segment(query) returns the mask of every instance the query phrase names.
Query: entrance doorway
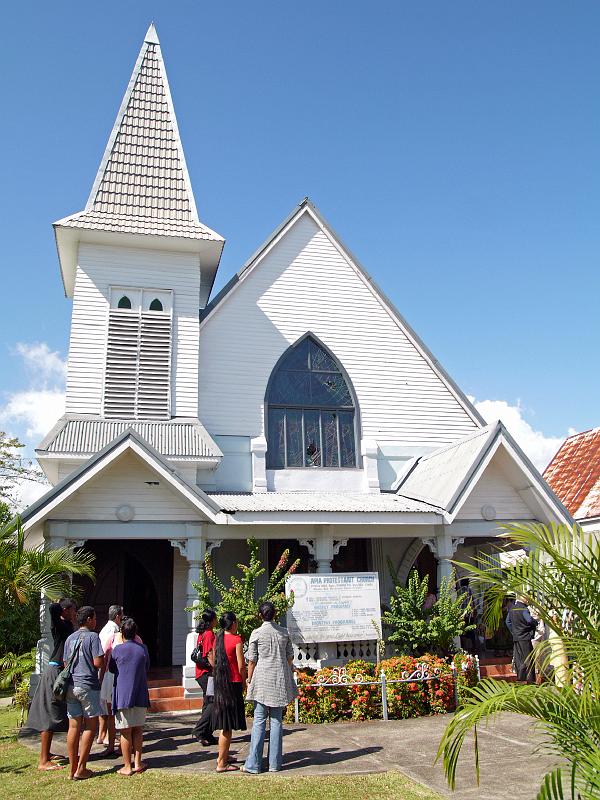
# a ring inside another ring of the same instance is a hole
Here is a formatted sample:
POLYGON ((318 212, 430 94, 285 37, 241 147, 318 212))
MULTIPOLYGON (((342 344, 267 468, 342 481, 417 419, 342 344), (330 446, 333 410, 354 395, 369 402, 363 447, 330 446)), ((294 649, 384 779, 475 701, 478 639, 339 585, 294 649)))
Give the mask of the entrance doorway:
POLYGON ((83 591, 81 603, 95 607, 97 618, 97 631, 107 622, 109 607, 114 604, 122 605, 126 615, 133 617, 138 626, 139 634, 148 648, 152 667, 164 667, 172 665, 173 570, 173 550, 168 541, 103 540, 86 542, 86 550, 94 554, 96 578, 94 583, 88 579, 77 580, 83 591))

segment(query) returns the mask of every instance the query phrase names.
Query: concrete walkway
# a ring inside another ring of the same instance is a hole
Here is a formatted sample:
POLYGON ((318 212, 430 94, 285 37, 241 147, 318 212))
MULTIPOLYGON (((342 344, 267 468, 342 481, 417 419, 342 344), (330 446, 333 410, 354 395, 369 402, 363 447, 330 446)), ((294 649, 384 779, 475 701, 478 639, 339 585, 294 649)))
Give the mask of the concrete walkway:
MULTIPOLYGON (((534 800, 543 775, 553 763, 548 756, 533 754, 537 741, 528 719, 512 715, 502 715, 494 725, 479 731, 481 777, 480 787, 476 785, 473 763, 473 749, 471 740, 465 745, 458 774, 457 789, 453 795, 447 787, 441 766, 433 764, 438 744, 450 717, 438 716, 407 720, 286 726, 284 742, 284 771, 271 778, 284 781, 285 776, 376 773, 397 770, 447 796, 468 800, 534 800)), ((189 735, 197 714, 151 714, 148 719, 144 737, 144 758, 151 768, 193 774, 212 773, 215 768, 216 747, 203 748, 189 735)), ((241 762, 246 758, 250 736, 248 732, 235 734, 231 752, 241 762)), ((98 760, 93 757, 101 748, 94 746, 90 767, 99 770, 121 766, 120 760, 98 760)), ((65 734, 56 734, 52 751, 66 754, 65 734)), ((21 740, 29 747, 38 748, 37 739, 28 737, 21 740)))

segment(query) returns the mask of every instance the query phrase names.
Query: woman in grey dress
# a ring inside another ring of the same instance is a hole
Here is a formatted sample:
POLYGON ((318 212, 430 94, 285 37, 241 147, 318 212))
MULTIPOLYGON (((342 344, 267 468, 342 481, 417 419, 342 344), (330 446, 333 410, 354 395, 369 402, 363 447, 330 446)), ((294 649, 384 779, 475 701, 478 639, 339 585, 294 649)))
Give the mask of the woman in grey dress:
POLYGON ((246 773, 256 774, 261 771, 265 734, 266 722, 270 717, 269 756, 269 772, 276 772, 282 770, 282 718, 285 707, 297 697, 297 688, 292 674, 293 648, 287 629, 275 623, 275 607, 270 601, 260 605, 259 614, 264 623, 251 634, 248 647, 248 686, 246 700, 254 702, 254 716, 249 755, 242 769, 246 773))

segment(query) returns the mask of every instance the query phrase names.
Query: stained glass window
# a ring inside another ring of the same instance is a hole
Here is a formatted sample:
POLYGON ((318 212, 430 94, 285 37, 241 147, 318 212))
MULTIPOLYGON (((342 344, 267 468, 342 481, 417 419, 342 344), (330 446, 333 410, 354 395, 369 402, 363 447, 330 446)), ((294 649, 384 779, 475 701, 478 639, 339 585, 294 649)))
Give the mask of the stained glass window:
POLYGON ((312 337, 305 337, 285 355, 271 379, 267 399, 267 467, 274 469, 288 467, 356 467, 356 455, 355 407, 350 389, 336 361, 312 337))

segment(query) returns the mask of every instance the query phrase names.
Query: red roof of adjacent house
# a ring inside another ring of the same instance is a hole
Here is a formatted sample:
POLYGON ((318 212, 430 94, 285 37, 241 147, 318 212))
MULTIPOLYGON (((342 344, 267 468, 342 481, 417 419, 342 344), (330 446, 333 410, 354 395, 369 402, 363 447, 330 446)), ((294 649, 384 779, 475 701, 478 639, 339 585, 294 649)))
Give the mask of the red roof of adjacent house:
POLYGON ((576 434, 566 439, 544 472, 544 478, 574 518, 579 519, 600 516, 600 427, 576 434))

